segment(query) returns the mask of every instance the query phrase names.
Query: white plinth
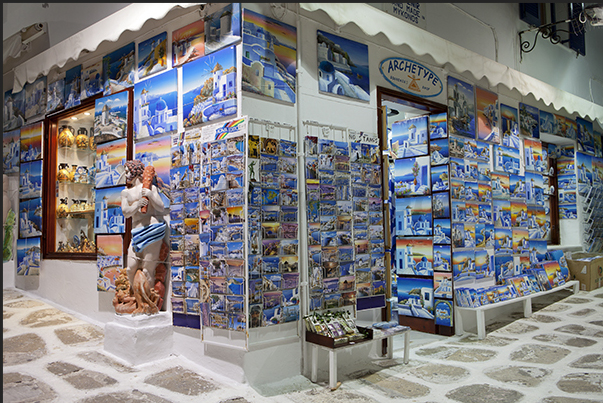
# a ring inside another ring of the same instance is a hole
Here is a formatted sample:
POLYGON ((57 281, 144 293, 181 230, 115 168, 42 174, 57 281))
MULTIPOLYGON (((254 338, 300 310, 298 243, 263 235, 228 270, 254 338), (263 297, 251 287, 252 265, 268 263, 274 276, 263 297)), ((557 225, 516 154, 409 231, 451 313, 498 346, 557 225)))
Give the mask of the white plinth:
POLYGON ((167 312, 161 312, 154 315, 115 315, 115 320, 106 324, 105 327, 104 350, 134 365, 137 365, 168 357, 172 352, 173 342, 173 331, 171 314, 167 312))

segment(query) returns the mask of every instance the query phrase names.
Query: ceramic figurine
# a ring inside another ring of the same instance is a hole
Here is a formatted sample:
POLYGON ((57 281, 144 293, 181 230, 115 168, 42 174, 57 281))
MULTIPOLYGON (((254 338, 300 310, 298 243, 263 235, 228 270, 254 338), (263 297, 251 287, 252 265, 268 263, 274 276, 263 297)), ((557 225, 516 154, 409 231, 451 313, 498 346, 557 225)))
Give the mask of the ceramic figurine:
POLYGON ((74 138, 73 129, 71 126, 62 126, 60 129, 58 137, 58 142, 60 147, 70 147, 72 146, 74 142, 74 138))
POLYGON ((71 169, 69 173, 69 181, 74 182, 75 180, 76 171, 78 166, 74 164, 74 165, 71 166, 71 169))
POLYGON ((80 149, 87 149, 89 145, 89 139, 87 129, 81 126, 78 130, 77 137, 76 135, 75 140, 76 146, 80 149))
POLYGON ((57 218, 66 218, 70 210, 68 204, 68 198, 62 198, 61 197, 59 206, 57 208, 57 218))
POLYGON ((57 180, 60 182, 69 182, 70 180, 70 175, 69 164, 65 163, 61 163, 60 165, 59 163, 59 169, 57 175, 57 180))

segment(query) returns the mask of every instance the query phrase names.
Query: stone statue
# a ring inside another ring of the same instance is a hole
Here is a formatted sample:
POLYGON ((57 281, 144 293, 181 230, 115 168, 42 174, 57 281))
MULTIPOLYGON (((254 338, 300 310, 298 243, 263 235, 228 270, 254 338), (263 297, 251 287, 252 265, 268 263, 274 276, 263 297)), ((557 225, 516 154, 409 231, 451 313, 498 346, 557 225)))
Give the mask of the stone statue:
POLYGON ((165 219, 166 208, 159 192, 158 179, 153 166, 145 167, 138 159, 125 162, 125 171, 126 181, 129 186, 121 192, 121 207, 125 218, 132 217, 132 236, 127 255, 126 276, 121 275, 116 281, 116 294, 113 300, 113 304, 117 314, 157 314, 162 307, 165 290, 166 267, 165 262, 169 252, 169 248, 165 238, 169 233, 165 219))

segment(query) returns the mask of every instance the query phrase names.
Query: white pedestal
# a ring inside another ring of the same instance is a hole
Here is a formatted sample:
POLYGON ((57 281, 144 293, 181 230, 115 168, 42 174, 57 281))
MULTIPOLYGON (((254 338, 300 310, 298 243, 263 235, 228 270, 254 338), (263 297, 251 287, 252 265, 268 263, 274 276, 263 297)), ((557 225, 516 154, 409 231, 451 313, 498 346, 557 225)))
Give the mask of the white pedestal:
POLYGON ((167 312, 161 312, 154 315, 115 315, 115 321, 105 324, 104 350, 134 365, 137 365, 168 357, 172 352, 173 342, 173 331, 171 314, 167 312))

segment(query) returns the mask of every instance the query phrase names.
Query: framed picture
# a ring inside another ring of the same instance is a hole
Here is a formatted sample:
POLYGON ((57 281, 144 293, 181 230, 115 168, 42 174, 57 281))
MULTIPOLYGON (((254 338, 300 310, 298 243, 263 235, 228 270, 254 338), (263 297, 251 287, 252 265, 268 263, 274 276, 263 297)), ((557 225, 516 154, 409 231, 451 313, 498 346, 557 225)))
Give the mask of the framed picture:
POLYGON ((139 80, 164 70, 167 69, 167 33, 165 31, 141 42, 138 45, 138 65, 137 71, 139 80))
POLYGON ((499 125, 499 111, 498 96, 496 93, 477 87, 475 90, 476 94, 477 120, 477 138, 481 140, 496 144, 500 144, 499 125))
POLYGON ((457 135, 469 138, 475 138, 475 103, 474 86, 448 75, 448 133, 451 135, 457 135))
POLYGON ((108 95, 113 94, 134 85, 134 79, 136 70, 135 53, 135 43, 132 42, 104 56, 102 62, 102 78, 103 94, 108 95))

